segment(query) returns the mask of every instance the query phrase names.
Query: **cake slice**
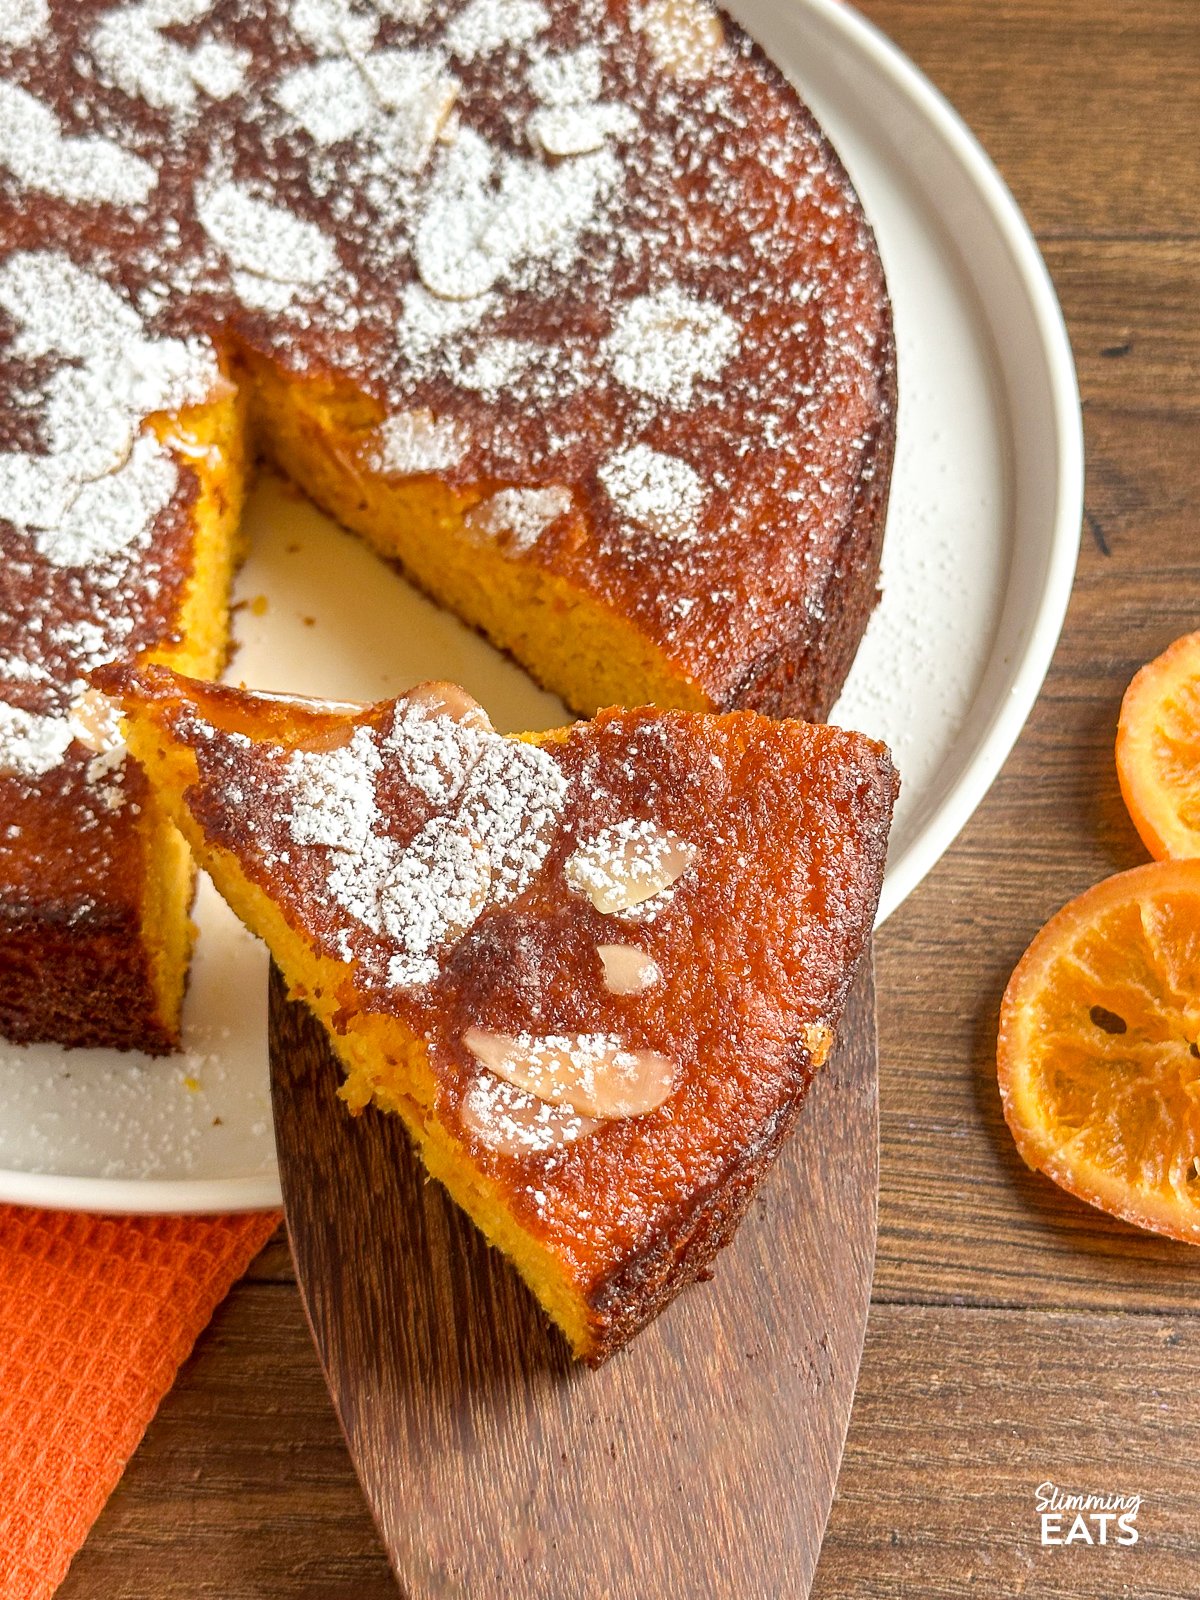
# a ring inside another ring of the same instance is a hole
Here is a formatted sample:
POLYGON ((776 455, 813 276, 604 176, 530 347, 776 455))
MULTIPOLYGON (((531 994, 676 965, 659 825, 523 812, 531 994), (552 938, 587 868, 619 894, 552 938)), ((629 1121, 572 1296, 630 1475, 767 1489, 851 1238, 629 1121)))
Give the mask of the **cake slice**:
MULTIPOLYGON (((0 450, 0 859, 0 1034, 7 1039, 166 1053, 179 1047, 181 1009, 194 929, 188 917, 196 878, 190 853, 124 753, 109 712, 87 682, 98 662, 153 658, 189 672, 213 676, 225 663, 230 582, 239 552, 238 528, 246 474, 243 399, 206 343, 136 337, 86 276, 33 274, 21 292, 39 306, 48 328, 75 328, 88 314, 122 352, 126 370, 108 375, 137 393, 126 410, 98 402, 90 370, 59 369, 74 426, 96 449, 89 477, 75 480, 54 456, 31 458, 41 469, 21 474, 0 450), (25 476, 49 501, 52 489, 73 502, 71 513, 54 525, 16 531, 4 526, 5 504, 25 476), (149 402, 164 408, 141 416, 149 402)), ((0 309, 11 312, 11 282, 0 271, 0 309)))
POLYGON ((498 736, 475 701, 448 685, 424 685, 392 702, 356 708, 252 693, 149 668, 104 670, 98 683, 123 703, 130 749, 232 908, 266 941, 290 986, 325 1022, 347 1074, 341 1093, 354 1112, 372 1103, 403 1116, 431 1171, 518 1269, 580 1358, 599 1362, 657 1313, 728 1239, 793 1122, 812 1073, 823 1061, 875 913, 897 780, 886 749, 858 734, 757 715, 614 710, 555 733, 522 739, 498 736))

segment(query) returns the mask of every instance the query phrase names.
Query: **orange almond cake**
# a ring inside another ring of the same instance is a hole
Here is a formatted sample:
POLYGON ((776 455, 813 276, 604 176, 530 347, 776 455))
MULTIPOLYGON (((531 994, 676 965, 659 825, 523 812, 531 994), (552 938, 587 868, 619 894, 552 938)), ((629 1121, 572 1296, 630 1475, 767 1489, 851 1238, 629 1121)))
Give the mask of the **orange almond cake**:
POLYGON ((496 735, 479 705, 448 685, 425 685, 394 701, 353 709, 209 685, 155 667, 105 670, 99 681, 123 703, 130 750, 232 908, 266 942, 289 984, 326 1025, 347 1074, 341 1094, 356 1112, 371 1102, 404 1118, 430 1170, 523 1275, 578 1356, 597 1362, 617 1348, 703 1268, 729 1236, 793 1122, 813 1071, 824 1061, 876 909, 897 779, 885 748, 856 733, 758 715, 612 710, 561 731, 519 739, 496 735))
POLYGON ((192 872, 177 838, 85 694, 90 668, 154 658, 206 676, 221 667, 248 445, 265 452, 313 497, 585 714, 611 702, 823 716, 839 690, 874 602, 894 438, 895 369, 891 319, 878 252, 843 168, 789 83, 737 26, 695 0, 7 0, 0 13, 0 1012, 8 1037, 166 1049, 177 1043, 192 872))

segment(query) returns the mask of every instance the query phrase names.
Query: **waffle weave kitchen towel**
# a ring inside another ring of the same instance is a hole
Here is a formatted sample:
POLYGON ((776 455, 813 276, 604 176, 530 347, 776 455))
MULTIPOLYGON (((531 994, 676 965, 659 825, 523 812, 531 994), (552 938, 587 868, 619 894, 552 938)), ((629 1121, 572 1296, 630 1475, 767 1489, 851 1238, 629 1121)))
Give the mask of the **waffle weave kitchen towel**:
POLYGON ((278 1224, 278 1214, 261 1213, 214 1217, 111 1217, 0 1206, 0 1595, 6 1600, 45 1600, 55 1591, 203 1327, 278 1224))

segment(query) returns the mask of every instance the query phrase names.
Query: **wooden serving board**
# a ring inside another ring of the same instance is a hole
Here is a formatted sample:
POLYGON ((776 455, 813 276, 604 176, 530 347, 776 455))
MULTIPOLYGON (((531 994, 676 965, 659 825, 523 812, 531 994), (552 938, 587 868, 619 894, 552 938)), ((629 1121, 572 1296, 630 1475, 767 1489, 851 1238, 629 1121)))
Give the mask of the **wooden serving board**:
POLYGON ((306 1312, 354 1463, 404 1595, 421 1600, 803 1600, 808 1595, 840 1462, 865 1329, 876 1236, 878 1113, 873 981, 869 956, 856 983, 837 1050, 812 1087, 797 1129, 708 1282, 691 1287, 626 1349, 597 1371, 576 1365, 518 1278, 423 1170, 398 1119, 372 1111, 352 1120, 334 1095, 341 1073, 320 1026, 303 1005, 288 1000, 278 972, 271 977, 272 1093, 288 1229, 306 1312))

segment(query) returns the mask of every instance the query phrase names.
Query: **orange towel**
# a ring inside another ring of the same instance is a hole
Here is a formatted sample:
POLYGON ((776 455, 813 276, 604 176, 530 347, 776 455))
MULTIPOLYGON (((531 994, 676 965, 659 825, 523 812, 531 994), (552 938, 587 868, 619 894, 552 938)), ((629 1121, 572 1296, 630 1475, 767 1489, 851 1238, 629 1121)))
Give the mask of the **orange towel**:
POLYGON ((270 1236, 280 1218, 271 1213, 205 1218, 163 1217, 114 1218, 0 1206, 0 1594, 7 1600, 45 1600, 57 1587, 191 1348, 220 1301, 270 1236))

